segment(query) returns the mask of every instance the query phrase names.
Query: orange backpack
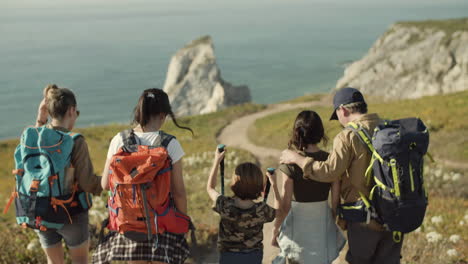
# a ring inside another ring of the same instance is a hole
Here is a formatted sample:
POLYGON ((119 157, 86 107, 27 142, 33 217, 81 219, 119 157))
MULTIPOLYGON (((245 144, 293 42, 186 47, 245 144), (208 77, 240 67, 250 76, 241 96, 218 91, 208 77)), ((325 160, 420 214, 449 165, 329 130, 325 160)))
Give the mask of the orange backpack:
POLYGON ((158 234, 166 232, 181 234, 187 233, 191 224, 190 217, 177 211, 170 193, 172 162, 167 150, 168 143, 175 137, 161 131, 156 143, 152 146, 146 146, 139 144, 139 140, 132 130, 127 130, 120 133, 123 139, 124 145, 112 158, 109 169, 109 178, 110 196, 108 201, 109 217, 108 229, 118 232, 135 241, 150 241, 158 234))

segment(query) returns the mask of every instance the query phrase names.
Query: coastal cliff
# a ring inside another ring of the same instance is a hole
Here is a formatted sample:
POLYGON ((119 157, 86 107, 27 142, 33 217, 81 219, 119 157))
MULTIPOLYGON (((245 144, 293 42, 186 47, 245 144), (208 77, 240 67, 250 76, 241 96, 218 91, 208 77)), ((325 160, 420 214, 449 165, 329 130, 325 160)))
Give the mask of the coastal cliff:
POLYGON ((336 89, 347 86, 356 87, 366 94, 377 96, 387 99, 417 98, 428 95, 451 93, 468 89, 468 18, 462 19, 438 20, 411 22, 402 22, 392 25, 388 31, 377 40, 366 55, 346 68, 344 75, 337 83, 336 89))
POLYGON ((164 87, 170 99, 173 111, 179 115, 190 115, 203 114, 217 111, 225 107, 243 103, 250 102, 251 98, 250 91, 247 86, 234 86, 222 79, 220 71, 216 61, 212 39, 208 36, 205 36, 193 41, 180 50, 172 57, 168 70, 164 87))

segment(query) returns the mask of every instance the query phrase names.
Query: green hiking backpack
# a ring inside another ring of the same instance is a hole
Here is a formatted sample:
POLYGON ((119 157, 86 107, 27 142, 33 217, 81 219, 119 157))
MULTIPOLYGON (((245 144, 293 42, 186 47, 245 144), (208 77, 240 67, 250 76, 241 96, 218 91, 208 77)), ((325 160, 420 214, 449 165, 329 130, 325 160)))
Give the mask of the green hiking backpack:
POLYGON ((372 156, 369 166, 364 176, 368 186, 372 186, 369 197, 365 197, 361 192, 361 199, 357 203, 341 205, 339 212, 344 219, 353 222, 369 222, 371 218, 382 224, 385 228, 393 232, 395 241, 400 242, 402 233, 410 232, 418 228, 423 222, 428 202, 428 198, 424 183, 423 170, 424 156, 427 152, 429 141, 429 134, 423 122, 417 118, 408 118, 398 120, 386 121, 378 125, 375 129, 372 138, 362 126, 352 122, 347 125, 367 147, 372 156))

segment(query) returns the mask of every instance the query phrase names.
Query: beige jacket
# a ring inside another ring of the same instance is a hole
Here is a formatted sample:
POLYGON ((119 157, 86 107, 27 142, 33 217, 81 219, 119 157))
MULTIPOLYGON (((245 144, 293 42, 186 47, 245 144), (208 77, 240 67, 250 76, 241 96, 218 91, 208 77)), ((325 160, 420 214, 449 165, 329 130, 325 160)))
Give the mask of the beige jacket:
MULTIPOLYGON (((370 163, 371 155, 366 146, 363 144, 355 133, 349 129, 343 129, 334 139, 332 151, 326 161, 316 161, 312 158, 308 158, 307 162, 304 168, 304 178, 309 178, 317 181, 326 182, 332 182, 341 178, 341 189, 340 194, 345 203, 357 201, 360 196, 358 192, 362 192, 368 198, 371 186, 366 186, 365 172, 370 163)), ((364 115, 353 121, 363 126, 371 135, 376 126, 380 121, 378 114, 364 114, 364 115)))

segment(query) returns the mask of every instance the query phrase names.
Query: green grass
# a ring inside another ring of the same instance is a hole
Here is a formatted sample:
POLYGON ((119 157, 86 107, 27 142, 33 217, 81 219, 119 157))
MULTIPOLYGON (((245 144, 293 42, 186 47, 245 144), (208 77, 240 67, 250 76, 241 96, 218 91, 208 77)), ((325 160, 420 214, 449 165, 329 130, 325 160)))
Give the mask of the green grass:
POLYGON ((295 103, 299 103, 315 101, 319 101, 323 99, 325 97, 329 95, 327 94, 309 94, 289 100, 280 102, 281 103, 291 103, 291 104, 295 103))
MULTIPOLYGON (((391 119, 395 119, 414 116, 421 118, 428 127, 431 134, 430 151, 436 157, 461 162, 468 162, 468 121, 468 91, 453 94, 434 96, 413 100, 406 100, 384 103, 370 103, 369 108, 369 112, 377 112, 382 118, 391 119)), ((290 137, 293 123, 297 115, 300 111, 306 109, 299 109, 279 113, 257 120, 254 125, 249 129, 249 139, 259 145, 280 149, 285 148, 290 137)), ((317 107, 313 109, 322 117, 327 135, 331 140, 341 129, 340 124, 336 121, 328 121, 332 111, 332 107, 317 107)), ((328 148, 332 142, 330 139, 328 148)))
MULTIPOLYGON (((423 31, 430 30, 441 31, 445 33, 445 37, 442 39, 441 43, 444 45, 448 45, 452 38, 453 33, 460 31, 468 31, 468 18, 460 18, 456 19, 435 20, 415 21, 406 21, 398 22, 397 25, 409 27, 415 27, 423 31)), ((411 45, 417 43, 422 40, 421 36, 417 34, 413 34, 408 41, 408 44, 411 45)))
POLYGON ((396 23, 399 25, 416 27, 423 30, 432 29, 439 30, 444 32, 448 35, 452 35, 455 31, 468 31, 468 18, 459 18, 457 19, 432 20, 416 21, 403 21, 396 23))
MULTIPOLYGON (((439 263, 465 263, 468 253, 464 243, 468 238, 468 232, 464 225, 468 225, 468 216, 467 205, 468 189, 463 187, 467 185, 468 179, 464 177, 458 180, 451 180, 462 171, 449 171, 432 164, 426 169, 430 196, 430 204, 423 230, 406 236, 403 252, 405 264, 422 263, 434 264, 439 263), (426 238, 427 232, 439 232, 443 238, 437 243, 429 243, 426 238), (446 252, 450 249, 456 249, 459 256, 448 258, 446 252), (458 242, 450 242, 449 237, 457 233, 462 239, 458 242), (444 224, 433 224, 431 218, 441 216, 444 224)), ((180 123, 191 127, 195 132, 195 137, 185 130, 177 129, 169 120, 162 129, 178 137, 186 153, 184 160, 184 177, 188 195, 189 213, 198 228, 198 238, 205 248, 213 245, 216 236, 218 219, 211 209, 212 204, 205 191, 205 185, 216 144, 217 133, 230 122, 238 117, 264 109, 265 106, 248 104, 240 106, 232 107, 216 113, 179 119, 180 123)), ((394 119, 411 116, 419 116, 428 126, 431 133, 431 143, 430 150, 435 157, 462 162, 468 162, 468 105, 468 91, 455 94, 385 103, 372 99, 369 108, 369 112, 377 112, 384 118, 394 119)), ((20 230, 13 222, 14 209, 6 216, 0 214, 0 247, 5 252, 0 259, 0 263, 41 263, 45 261, 41 249, 26 250, 27 246, 36 235, 28 230, 20 230)), ((292 123, 300 110, 294 110, 272 115, 258 120, 249 132, 249 138, 257 144, 276 148, 285 148, 291 132, 292 123)), ((92 160, 97 174, 101 173, 110 140, 115 134, 130 126, 117 124, 85 128, 76 130, 84 135, 88 143, 92 160)), ((3 165, 0 169, 0 204, 7 199, 14 184, 11 170, 14 166, 12 156, 17 140, 0 141, 0 159, 3 165)), ((254 159, 250 153, 243 151, 230 149, 226 161, 226 176, 230 175, 235 165, 241 162, 254 159)), ((328 136, 331 140, 341 129, 337 121, 328 122, 332 107, 318 107, 314 109, 322 116, 328 136)), ((287 102, 298 103, 321 99, 323 95, 307 95, 287 102)), ((278 161, 270 160, 265 165, 272 166, 278 161)), ((95 208, 105 213, 103 205, 95 208)), ((330 148, 332 139, 326 147, 330 148)), ((226 186, 230 183, 227 177, 226 186)))
MULTIPOLYGON (((218 112, 204 115, 182 118, 178 120, 180 124, 191 127, 195 133, 194 137, 187 131, 176 128, 169 119, 162 129, 176 136, 180 142, 186 154, 184 158, 184 179, 187 191, 189 212, 197 228, 197 237, 203 249, 212 246, 216 238, 218 219, 211 209, 212 204, 205 190, 206 181, 208 176, 208 171, 211 165, 213 154, 217 144, 216 139, 217 133, 232 120, 244 115, 258 111, 266 107, 261 105, 245 104, 226 109, 218 112)), ((14 222, 14 208, 11 208, 7 215, 0 215, 0 249, 9 251, 0 259, 0 263, 43 263, 44 259, 41 250, 26 250, 27 245, 36 235, 29 230, 21 230, 14 222)), ((100 175, 103 168, 110 140, 119 132, 130 127, 129 125, 114 124, 110 125, 76 129, 75 131, 83 134, 88 144, 92 161, 94 165, 95 172, 100 175)), ((0 209, 14 187, 14 179, 10 171, 14 168, 13 152, 19 140, 9 140, 0 142, 0 159, 2 163, 0 170, 0 209)), ((246 161, 254 161, 254 157, 249 153, 245 151, 230 149, 229 154, 226 158, 226 177, 231 174, 236 164, 246 161)), ((99 210, 105 214, 105 209, 102 205, 99 210)), ((226 186, 229 182, 229 178, 226 178, 226 186)), ((106 200, 104 194, 101 199, 106 200)))
MULTIPOLYGON (((468 178, 464 177, 468 172, 460 169, 452 171, 442 168, 440 163, 426 165, 425 176, 430 194, 429 205, 423 226, 418 232, 414 232, 407 235, 404 242, 402 263, 409 264, 424 263, 428 264, 451 263, 468 263, 468 249, 465 242, 468 238, 468 213, 467 209, 468 203, 468 178), (430 242, 426 237, 434 232, 442 237, 436 242, 430 242), (461 237, 460 241, 454 242, 449 238, 455 235, 461 237), (456 256, 448 256, 448 250, 456 250, 456 256), (442 223, 436 223, 432 221, 433 217, 442 219, 442 223)), ((461 163, 468 163, 468 99, 468 91, 447 95, 441 95, 412 100, 407 100, 384 103, 372 100, 369 107, 369 112, 378 112, 382 118, 393 119, 415 116, 421 118, 429 128, 431 137, 430 150, 436 158, 457 161, 461 163)), ((281 149, 287 147, 287 143, 291 134, 292 126, 297 114, 303 109, 284 112, 265 117, 256 121, 249 131, 249 139, 259 145, 281 149)), ((331 139, 325 149, 330 149, 333 137, 342 130, 338 121, 328 121, 332 111, 332 107, 318 107, 313 109, 322 117, 327 135, 331 139)))

